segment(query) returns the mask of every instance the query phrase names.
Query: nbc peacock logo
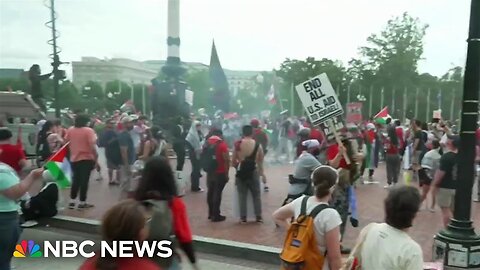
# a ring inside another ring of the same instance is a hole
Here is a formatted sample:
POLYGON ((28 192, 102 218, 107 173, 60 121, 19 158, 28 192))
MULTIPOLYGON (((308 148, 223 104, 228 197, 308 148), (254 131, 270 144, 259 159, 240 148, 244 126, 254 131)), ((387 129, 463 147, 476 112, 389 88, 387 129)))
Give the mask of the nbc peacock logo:
POLYGON ((37 244, 32 240, 22 240, 20 244, 17 244, 15 250, 13 254, 14 257, 19 258, 33 257, 34 258, 43 257, 43 254, 41 250, 40 252, 40 246, 37 244))

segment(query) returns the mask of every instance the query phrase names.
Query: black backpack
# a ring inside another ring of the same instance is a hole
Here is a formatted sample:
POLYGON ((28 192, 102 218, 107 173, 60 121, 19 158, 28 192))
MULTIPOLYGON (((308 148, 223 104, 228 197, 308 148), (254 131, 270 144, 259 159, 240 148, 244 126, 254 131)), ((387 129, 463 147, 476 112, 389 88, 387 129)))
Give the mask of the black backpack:
POLYGON ((244 159, 240 164, 236 174, 237 177, 241 179, 247 179, 253 177, 253 175, 257 167, 256 164, 256 158, 257 154, 260 144, 256 141, 254 150, 252 154, 244 159))
POLYGON ((49 158, 51 155, 50 147, 47 138, 53 133, 49 132, 44 135, 39 135, 38 140, 37 146, 38 148, 38 155, 40 156, 41 160, 45 160, 49 158))
POLYGON ((209 173, 215 172, 218 166, 218 163, 216 157, 216 152, 217 146, 223 141, 221 140, 220 140, 213 144, 210 144, 206 142, 202 150, 200 157, 201 168, 206 172, 209 173))

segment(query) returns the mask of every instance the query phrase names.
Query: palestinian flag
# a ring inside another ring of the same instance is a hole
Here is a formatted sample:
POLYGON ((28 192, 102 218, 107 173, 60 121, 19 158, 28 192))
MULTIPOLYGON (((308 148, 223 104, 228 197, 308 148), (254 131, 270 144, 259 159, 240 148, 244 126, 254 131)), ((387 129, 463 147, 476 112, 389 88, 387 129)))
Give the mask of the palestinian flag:
POLYGON ((67 151, 68 143, 67 143, 49 158, 44 166, 46 168, 60 188, 66 188, 70 187, 71 181, 71 169, 70 164, 67 158, 67 151))
POLYGON ((393 119, 392 118, 389 114, 388 111, 388 107, 384 107, 383 109, 374 116, 374 121, 379 124, 386 124, 386 120, 389 118, 393 119))

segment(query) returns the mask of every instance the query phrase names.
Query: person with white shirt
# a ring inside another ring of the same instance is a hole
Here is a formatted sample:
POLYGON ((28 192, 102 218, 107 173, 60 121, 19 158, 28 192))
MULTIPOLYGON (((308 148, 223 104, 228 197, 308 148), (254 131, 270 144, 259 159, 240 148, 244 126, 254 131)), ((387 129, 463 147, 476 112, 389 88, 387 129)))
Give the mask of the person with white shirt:
POLYGON ((364 228, 360 234, 359 240, 365 236, 359 253, 360 255, 361 269, 377 269, 400 270, 423 270, 423 256, 421 247, 408 235, 408 231, 412 224, 421 204, 421 198, 417 188, 410 186, 402 186, 391 189, 386 199, 384 204, 386 216, 385 223, 373 223, 364 228))
MULTIPOLYGON (((340 225, 342 221, 338 212, 333 208, 328 207, 317 214, 314 220, 314 231, 317 245, 320 253, 319 256, 325 255, 325 259, 323 267, 319 266, 318 268, 324 270, 339 270, 342 266, 342 259, 340 249, 340 225)), ((331 198, 331 194, 339 178, 337 170, 332 167, 323 165, 316 168, 312 174, 312 180, 314 187, 314 196, 308 198, 306 206, 306 213, 310 213, 315 208, 319 205, 323 204, 327 205, 331 198)), ((305 196, 299 198, 275 211, 273 215, 276 224, 282 224, 288 228, 291 218, 300 216, 302 203, 305 196)), ((381 269, 379 268, 366 268, 369 269, 381 269)))

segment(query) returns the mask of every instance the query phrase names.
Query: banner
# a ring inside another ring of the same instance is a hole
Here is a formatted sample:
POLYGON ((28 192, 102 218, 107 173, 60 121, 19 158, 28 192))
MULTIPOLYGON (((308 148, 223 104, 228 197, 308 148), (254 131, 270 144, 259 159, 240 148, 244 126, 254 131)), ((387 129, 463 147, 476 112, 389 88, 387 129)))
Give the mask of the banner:
POLYGON ((318 125, 332 118, 343 114, 343 109, 333 88, 326 74, 323 73, 296 86, 297 93, 313 126, 318 125))
POLYGON ((347 104, 347 108, 346 117, 347 123, 352 123, 359 124, 363 121, 362 116, 362 109, 363 103, 359 102, 352 102, 354 103, 349 103, 347 104))

